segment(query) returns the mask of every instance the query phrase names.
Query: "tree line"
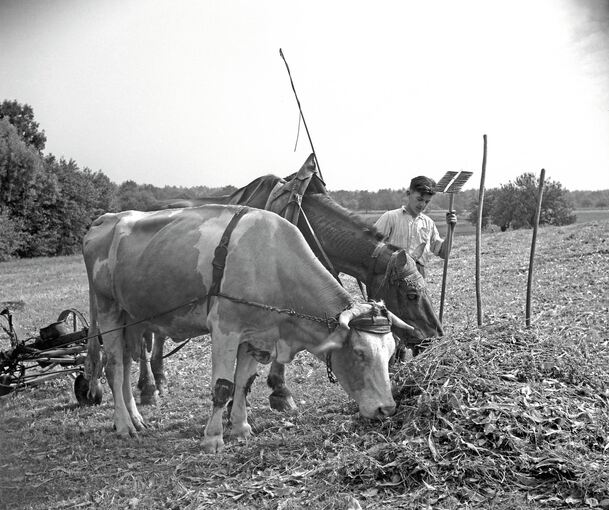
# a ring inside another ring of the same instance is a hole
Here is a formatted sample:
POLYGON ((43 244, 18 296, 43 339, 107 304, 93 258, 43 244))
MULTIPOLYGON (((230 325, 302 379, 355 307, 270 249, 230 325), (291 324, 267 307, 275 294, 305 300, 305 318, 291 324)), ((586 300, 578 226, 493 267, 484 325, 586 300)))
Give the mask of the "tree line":
MULTIPOLYGON (((186 187, 169 186, 159 187, 129 180, 117 185, 102 172, 80 167, 75 161, 44 154, 46 135, 35 120, 33 109, 14 100, 6 100, 0 104, 0 261, 15 257, 28 257, 66 255, 80 252, 82 239, 93 220, 105 212, 113 212, 132 209, 149 210, 158 200, 230 194, 238 188, 232 185, 218 188, 204 186, 186 187)), ((496 224, 502 229, 527 227, 531 225, 534 214, 537 183, 533 173, 525 173, 512 183, 486 191, 483 213, 484 225, 496 224)), ((601 208, 609 207, 609 190, 589 192, 564 190, 558 182, 548 181, 545 188, 541 219, 542 224, 562 225, 575 221, 574 208, 594 207, 601 208)), ((381 189, 375 192, 338 190, 329 192, 338 203, 349 209, 357 211, 382 211, 399 207, 405 202, 406 188, 396 189, 381 189)), ((466 213, 471 221, 476 222, 478 190, 467 190, 454 195, 454 205, 459 213, 466 213)), ((434 209, 448 209, 449 195, 437 194, 432 205, 434 209)))

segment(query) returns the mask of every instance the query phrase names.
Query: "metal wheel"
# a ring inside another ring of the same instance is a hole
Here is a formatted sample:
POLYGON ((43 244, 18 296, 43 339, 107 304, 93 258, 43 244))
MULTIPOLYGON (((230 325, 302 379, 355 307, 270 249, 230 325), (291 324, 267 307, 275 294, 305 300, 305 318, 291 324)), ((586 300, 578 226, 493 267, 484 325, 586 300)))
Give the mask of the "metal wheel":
POLYGON ((69 325, 73 332, 74 332, 89 328, 88 322, 86 318, 82 313, 75 309, 66 309, 59 314, 57 321, 60 322, 64 322, 69 325))

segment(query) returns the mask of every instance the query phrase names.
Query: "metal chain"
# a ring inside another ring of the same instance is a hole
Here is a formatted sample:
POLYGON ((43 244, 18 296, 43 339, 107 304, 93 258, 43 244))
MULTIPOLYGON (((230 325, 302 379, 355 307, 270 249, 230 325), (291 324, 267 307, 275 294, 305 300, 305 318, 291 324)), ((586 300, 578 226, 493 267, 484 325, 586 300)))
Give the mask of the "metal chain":
POLYGON ((333 317, 321 317, 300 313, 292 309, 285 308, 281 308, 270 305, 254 302, 240 298, 237 298, 220 292, 216 295, 237 303, 243 304, 274 312, 308 320, 326 325, 329 331, 333 331, 338 325, 338 320, 333 317))

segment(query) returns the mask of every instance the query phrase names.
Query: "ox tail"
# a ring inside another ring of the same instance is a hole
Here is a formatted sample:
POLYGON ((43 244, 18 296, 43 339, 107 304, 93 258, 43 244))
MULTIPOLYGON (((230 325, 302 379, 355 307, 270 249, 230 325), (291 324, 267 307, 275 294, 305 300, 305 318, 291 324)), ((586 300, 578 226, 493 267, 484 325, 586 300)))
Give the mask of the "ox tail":
POLYGON ((85 362, 85 377, 89 382, 89 386, 87 396, 87 401, 98 405, 101 401, 102 395, 102 389, 100 380, 102 373, 103 365, 102 361, 101 338, 99 334, 99 325, 97 315, 97 302, 95 294, 90 286, 89 294, 90 312, 90 322, 89 337, 87 341, 87 356, 85 362))

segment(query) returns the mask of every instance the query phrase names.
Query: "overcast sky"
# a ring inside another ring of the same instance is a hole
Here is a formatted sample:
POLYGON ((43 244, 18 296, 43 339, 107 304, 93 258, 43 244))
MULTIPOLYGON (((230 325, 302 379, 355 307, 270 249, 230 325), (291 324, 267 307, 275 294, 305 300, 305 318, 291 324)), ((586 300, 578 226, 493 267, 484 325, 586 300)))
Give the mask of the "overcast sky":
POLYGON ((46 152, 74 159, 80 166, 102 171, 117 183, 127 180, 158 185, 242 186, 266 172, 284 176, 298 169, 311 151, 303 125, 295 153, 299 112, 279 47, 287 59, 328 189, 406 188, 411 177, 422 174, 438 179, 448 170, 473 170, 475 174, 465 188, 479 187, 484 133, 488 136, 487 188, 507 183, 526 171, 541 172, 571 190, 609 189, 609 0, 313 1, 269 0, 0 0, 0 100, 11 99, 31 105, 47 139, 46 152))

